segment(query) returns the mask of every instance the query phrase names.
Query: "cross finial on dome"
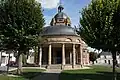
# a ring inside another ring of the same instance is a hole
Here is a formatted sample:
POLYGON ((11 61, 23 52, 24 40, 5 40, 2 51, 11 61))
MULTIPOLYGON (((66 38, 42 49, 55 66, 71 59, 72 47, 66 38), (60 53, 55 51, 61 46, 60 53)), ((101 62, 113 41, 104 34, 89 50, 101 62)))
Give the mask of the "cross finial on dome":
POLYGON ((58 12, 61 12, 64 8, 62 5, 62 4, 61 0, 60 1, 58 9, 58 12))
POLYGON ((60 0, 59 5, 62 5, 62 1, 60 0))

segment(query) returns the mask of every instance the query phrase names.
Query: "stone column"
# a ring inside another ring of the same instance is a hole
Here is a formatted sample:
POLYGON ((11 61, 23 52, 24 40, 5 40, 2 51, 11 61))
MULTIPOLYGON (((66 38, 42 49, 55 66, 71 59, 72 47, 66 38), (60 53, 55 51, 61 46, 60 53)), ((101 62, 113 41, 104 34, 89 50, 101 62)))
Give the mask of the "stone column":
POLYGON ((49 44, 49 48, 48 57, 48 66, 51 65, 51 46, 52 48, 51 44, 49 44))
POLYGON ((78 64, 78 58, 79 58, 77 50, 76 51, 76 64, 78 64))
POLYGON ((72 66, 72 53, 70 51, 70 63, 72 66))
POLYGON ((89 65, 89 54, 87 52, 87 62, 89 65))
POLYGON ((39 52, 40 50, 39 55, 39 64, 41 68, 42 62, 42 46, 40 46, 39 50, 40 48, 39 52))
POLYGON ((73 44, 73 63, 72 67, 74 68, 76 64, 76 59, 75 48, 75 44, 73 44))
POLYGON ((83 56, 82 45, 80 45, 80 63, 82 67, 83 65, 83 56))
POLYGON ((65 44, 62 44, 62 65, 65 65, 65 44))

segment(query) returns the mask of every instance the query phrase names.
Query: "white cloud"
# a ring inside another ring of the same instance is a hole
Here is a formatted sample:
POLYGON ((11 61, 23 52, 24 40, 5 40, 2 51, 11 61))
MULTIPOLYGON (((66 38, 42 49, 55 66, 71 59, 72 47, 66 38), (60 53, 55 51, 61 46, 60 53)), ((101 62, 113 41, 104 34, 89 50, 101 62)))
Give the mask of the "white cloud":
POLYGON ((35 0, 41 3, 43 8, 52 9, 57 7, 59 2, 61 1, 59 0, 35 0))

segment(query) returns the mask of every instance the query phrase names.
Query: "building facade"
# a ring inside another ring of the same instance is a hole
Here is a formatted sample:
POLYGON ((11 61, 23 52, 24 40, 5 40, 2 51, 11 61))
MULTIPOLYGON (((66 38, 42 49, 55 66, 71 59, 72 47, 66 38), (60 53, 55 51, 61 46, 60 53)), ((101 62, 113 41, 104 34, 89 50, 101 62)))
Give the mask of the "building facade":
POLYGON ((53 17, 51 21, 50 26, 48 26, 43 29, 42 38, 44 39, 40 46, 39 63, 40 66, 45 65, 46 65, 46 68, 49 68, 53 65, 57 64, 61 64, 61 68, 64 69, 68 67, 71 68, 79 68, 84 65, 88 65, 89 63, 89 54, 86 52, 88 52, 86 48, 87 48, 86 44, 81 39, 79 35, 77 35, 76 30, 71 27, 71 23, 70 19, 63 11, 64 8, 61 4, 58 8, 58 13, 53 17))
MULTIPOLYGON (((113 61, 112 54, 111 52, 101 52, 100 54, 100 58, 98 58, 95 62, 95 64, 102 65, 113 65, 113 61)), ((117 64, 120 64, 120 55, 118 55, 116 56, 117 62, 117 64)))
POLYGON ((12 61, 15 62, 16 60, 16 58, 14 56, 14 52, 10 51, 1 51, 0 54, 0 66, 6 66, 8 63, 9 56, 10 58, 11 63, 12 61), (9 54, 10 52, 10 56, 9 54))

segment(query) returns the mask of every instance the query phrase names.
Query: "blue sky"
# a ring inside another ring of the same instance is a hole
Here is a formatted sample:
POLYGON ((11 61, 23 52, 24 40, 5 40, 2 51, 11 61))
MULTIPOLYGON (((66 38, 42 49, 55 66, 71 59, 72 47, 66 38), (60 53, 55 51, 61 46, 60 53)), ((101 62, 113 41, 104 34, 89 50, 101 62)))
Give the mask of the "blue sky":
MULTIPOLYGON (((70 17, 72 24, 72 26, 80 24, 79 23, 79 21, 80 13, 79 13, 82 9, 83 8, 89 4, 90 2, 90 0, 61 0, 62 5, 64 6, 64 12, 70 17)), ((46 24, 46 26, 49 25, 49 24, 51 20, 57 12, 57 8, 60 1, 60 0, 36 0, 39 1, 41 3, 44 10, 43 13, 45 18, 46 24)))

